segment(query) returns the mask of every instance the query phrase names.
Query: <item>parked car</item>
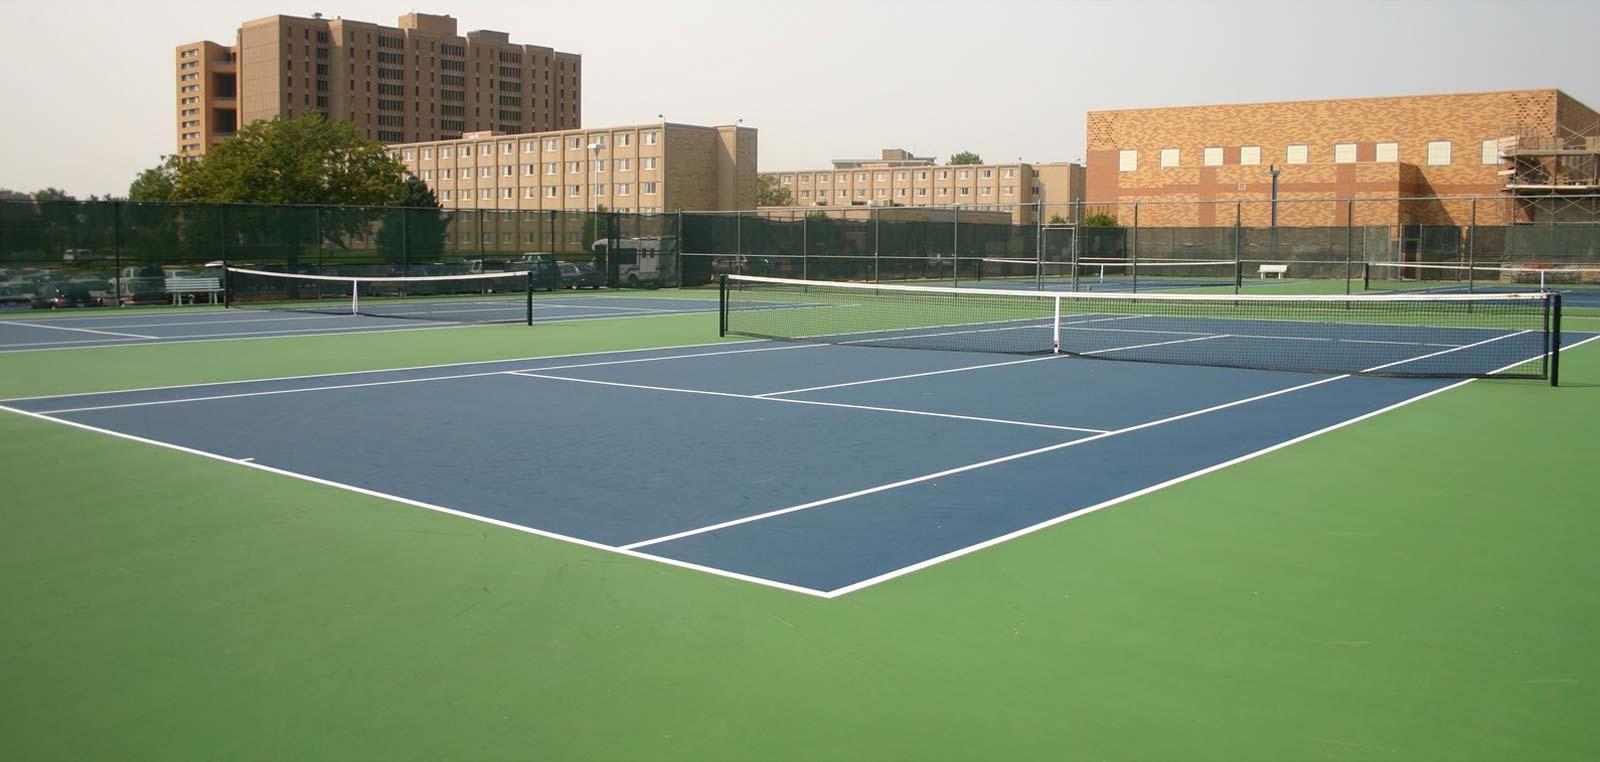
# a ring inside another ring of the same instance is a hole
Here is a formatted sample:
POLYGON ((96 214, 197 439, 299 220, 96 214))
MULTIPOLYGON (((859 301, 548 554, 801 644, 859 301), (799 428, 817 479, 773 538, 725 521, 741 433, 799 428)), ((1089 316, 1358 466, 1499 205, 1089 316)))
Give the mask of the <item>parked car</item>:
POLYGON ((133 277, 122 280, 121 304, 125 306, 130 305, 160 303, 166 303, 171 301, 165 286, 165 277, 133 277))
POLYGON ((98 297, 94 296, 87 285, 78 283, 58 283, 44 287, 34 298, 33 303, 34 309, 53 309, 103 306, 103 301, 98 297))
POLYGON ((32 307, 34 299, 33 291, 20 285, 10 284, 0 284, 0 310, 28 309, 32 307))
POLYGON ((582 288, 591 288, 598 289, 606 285, 606 277, 591 264, 587 263, 557 262, 560 275, 560 287, 576 290, 582 288))

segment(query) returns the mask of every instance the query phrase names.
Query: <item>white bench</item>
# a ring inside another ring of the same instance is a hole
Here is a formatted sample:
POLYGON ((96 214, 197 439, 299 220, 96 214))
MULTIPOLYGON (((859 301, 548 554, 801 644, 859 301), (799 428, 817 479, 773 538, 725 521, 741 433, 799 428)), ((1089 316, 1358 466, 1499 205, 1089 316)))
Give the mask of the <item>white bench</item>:
POLYGON ((213 277, 180 276, 165 278, 165 289, 171 297, 173 305, 180 305, 194 302, 185 300, 185 296, 203 293, 209 295, 209 303, 214 304, 218 303, 218 295, 222 293, 221 278, 213 277))
POLYGON ((1264 279, 1267 275, 1271 274, 1280 280, 1284 277, 1288 269, 1288 264, 1264 264, 1259 266, 1258 275, 1258 279, 1264 279))

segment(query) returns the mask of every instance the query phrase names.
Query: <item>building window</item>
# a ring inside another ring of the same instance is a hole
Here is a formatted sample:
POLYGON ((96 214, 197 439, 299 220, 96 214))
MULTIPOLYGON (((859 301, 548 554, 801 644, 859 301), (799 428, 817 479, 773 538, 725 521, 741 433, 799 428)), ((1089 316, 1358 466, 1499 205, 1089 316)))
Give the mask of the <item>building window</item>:
POLYGON ((627 133, 617 135, 617 143, 618 147, 628 147, 631 143, 631 135, 627 133))
POLYGON ((971 175, 970 170, 958 170, 958 178, 963 180, 970 179, 971 175))
POLYGON ((488 156, 492 155, 493 148, 492 144, 480 144, 479 149, 479 155, 484 156, 488 156))
POLYGON ((781 175, 780 180, 781 185, 788 185, 792 184, 793 180, 793 175, 781 175))
POLYGON ((1482 141, 1481 148, 1481 163, 1487 165, 1496 164, 1500 163, 1499 140, 1487 139, 1482 141))
POLYGON ((606 195, 606 184, 592 184, 592 193, 595 197, 606 195))
POLYGON ((554 175, 558 174, 558 162, 546 162, 544 165, 544 175, 554 175))
POLYGON ((582 166, 583 162, 579 161, 567 161, 567 170, 568 174, 581 174, 583 170, 582 166))
POLYGON ((1375 161, 1385 163, 1394 163, 1398 162, 1399 148, 1399 142, 1378 142, 1375 147, 1375 161))
POLYGON ((817 192, 817 197, 820 199, 828 199, 829 191, 825 189, 819 189, 817 192))
POLYGON ((513 169, 514 169, 512 165, 505 165, 501 167, 501 175, 504 177, 509 177, 513 176, 513 169))
POLYGON ((544 140, 544 151, 551 152, 558 150, 558 140, 553 138, 544 140))
POLYGON ((811 190, 801 190, 799 194, 801 198, 811 198, 811 190))
POLYGON ((441 178, 445 180, 453 179, 453 170, 450 168, 445 168, 441 170, 441 178))
POLYGON ((576 136, 568 137, 566 147, 571 150, 577 150, 582 148, 581 138, 576 136))
POLYGON ((1286 146, 1286 158, 1285 160, 1287 164, 1304 164, 1308 163, 1308 146, 1301 144, 1295 144, 1286 146))
POLYGON ((927 171, 917 171, 916 174, 916 180, 923 181, 928 180, 928 175, 927 171))
POLYGON ((483 178, 488 178, 492 176, 492 167, 485 165, 485 166, 480 167, 479 177, 483 178))
POLYGON ((895 179, 898 181, 903 181, 907 179, 908 173, 904 171, 896 172, 895 179))
POLYGON ((904 197, 907 195, 906 190, 908 189, 901 187, 903 188, 895 188, 895 197, 904 197))
POLYGON ((1451 164, 1451 151, 1452 147, 1450 141, 1429 141, 1426 145, 1427 164, 1431 166, 1446 166, 1451 164))
POLYGON ((528 186, 523 188, 523 198, 528 199, 532 199, 536 197, 537 188, 533 186, 528 186))
POLYGON ((480 190, 480 199, 485 200, 492 200, 493 196, 493 190, 489 188, 485 188, 480 190))
POLYGON ((643 162, 643 169, 648 170, 656 170, 656 157, 644 157, 643 162))
POLYGON ((958 189, 958 196, 971 196, 971 187, 962 187, 958 189))
POLYGON ((949 196, 949 188, 945 187, 941 187, 936 190, 936 195, 942 197, 949 196))
POLYGON ((433 158, 433 151, 431 147, 425 147, 421 149, 421 158, 425 160, 429 160, 433 158))
POLYGON ((605 147, 605 136, 603 135, 592 136, 590 147, 593 148, 601 148, 605 147))
POLYGON ((924 187, 916 188, 916 195, 919 197, 926 197, 928 188, 924 187))
POLYGON ((847 183, 849 179, 848 173, 837 173, 837 182, 841 184, 847 183))
POLYGON ((1138 151, 1135 149, 1123 149, 1119 151, 1119 172, 1133 172, 1138 170, 1138 151))
POLYGON ((858 182, 866 182, 868 178, 867 173, 863 172, 857 172, 855 179, 858 182))
POLYGON ((643 182, 641 185, 641 190, 644 195, 652 195, 656 194, 657 183, 653 182, 643 182))
POLYGON ((1005 186, 1003 189, 1003 195, 1010 196, 1016 196, 1016 186, 1005 186))
POLYGON ((1336 143, 1334 146, 1334 159, 1335 163, 1355 163, 1357 158, 1357 148, 1355 143, 1336 143))
POLYGON ((544 194, 546 198, 551 198, 553 199, 558 197, 558 186, 546 186, 544 194))
POLYGON ((582 185, 568 185, 568 197, 580 197, 582 194, 582 185))
POLYGON ((440 148, 440 159, 447 159, 452 158, 452 148, 449 146, 444 146, 440 148))
POLYGON ((877 172, 874 176, 874 181, 879 182, 887 181, 888 177, 888 173, 884 172, 877 172))
POLYGON ((985 169, 980 171, 980 179, 992 179, 993 175, 993 170, 985 169))
POLYGON ((615 185, 616 191, 616 195, 621 196, 631 196, 631 183, 619 183, 615 185))
POLYGON ((992 196, 992 186, 980 186, 980 195, 985 196, 992 196))
POLYGON ((433 170, 429 169, 424 169, 422 179, 426 181, 431 181, 433 178, 433 170))
POLYGON ((453 200, 453 191, 448 189, 443 191, 443 200, 448 201, 453 200))
POLYGON ((867 194, 867 190, 864 188, 858 188, 855 193, 856 197, 861 198, 865 198, 867 194))
POLYGON ((525 140, 522 144, 522 151, 525 153, 534 152, 535 148, 536 142, 532 140, 525 140))
POLYGON ((830 179, 830 175, 824 173, 817 175, 817 184, 828 184, 830 179))
POLYGON ((1159 155, 1161 168, 1178 167, 1180 162, 1180 150, 1176 148, 1162 148, 1159 155))
POLYGON ((615 160, 616 162, 616 172, 626 172, 630 171, 631 165, 631 160, 627 158, 620 158, 615 160))
POLYGON ((501 143, 501 155, 508 155, 512 154, 514 149, 513 144, 509 143, 501 143))
POLYGON ((657 131, 648 131, 644 133, 644 145, 655 145, 657 142, 657 131))
POLYGON ((1205 147, 1202 152, 1203 166, 1219 166, 1223 164, 1224 153, 1222 147, 1205 147))
POLYGON ((887 189, 883 188, 875 188, 875 195, 880 198, 887 196, 887 189))
POLYGON ((509 200, 513 198, 513 189, 509 187, 502 189, 501 199, 509 200))
POLYGON ((534 176, 536 173, 536 165, 532 164, 523 164, 523 176, 534 176))
POLYGON ((597 159, 595 162, 595 172, 606 172, 606 160, 602 159, 597 159))

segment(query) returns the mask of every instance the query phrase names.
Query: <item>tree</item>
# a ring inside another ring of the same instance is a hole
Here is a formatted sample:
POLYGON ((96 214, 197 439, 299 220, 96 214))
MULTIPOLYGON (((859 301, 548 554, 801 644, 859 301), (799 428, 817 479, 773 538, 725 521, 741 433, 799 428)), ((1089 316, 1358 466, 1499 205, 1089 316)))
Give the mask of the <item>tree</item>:
POLYGON ((978 154, 968 151, 953 154, 948 161, 948 165, 976 165, 984 163, 978 154))
POLYGON ((33 194, 34 201, 43 202, 76 201, 76 198, 64 191, 53 187, 48 187, 38 191, 33 194))
POLYGON ((381 143, 362 138, 351 123, 340 120, 328 120, 315 113, 295 118, 252 122, 239 129, 235 137, 210 149, 201 159, 168 169, 172 159, 136 178, 135 184, 149 176, 147 185, 158 193, 165 175, 173 179, 172 201, 375 206, 393 205, 402 199, 404 168, 381 143))
POLYGON ((1068 220, 1064 218, 1059 214, 1053 214, 1050 219, 1048 224, 1067 224, 1068 220))
POLYGON ((757 181, 757 206, 794 206, 793 194, 789 189, 780 186, 778 176, 774 175, 759 175, 757 181))
POLYGON ((193 166, 175 155, 164 156, 160 164, 140 172, 129 186, 128 199, 135 202, 146 201, 168 202, 176 200, 178 180, 179 175, 186 166, 193 166))
POLYGON ((1113 215, 1105 213, 1095 213, 1084 216, 1082 224, 1087 227, 1118 227, 1117 218, 1113 215))
POLYGON ((425 182, 413 175, 405 176, 398 204, 401 208, 383 212, 383 223, 375 236, 377 249, 385 261, 407 268, 412 265, 442 263, 448 229, 448 217, 442 212, 435 193, 425 182))
POLYGON ((28 201, 32 199, 29 194, 8 189, 0 189, 0 201, 28 201))

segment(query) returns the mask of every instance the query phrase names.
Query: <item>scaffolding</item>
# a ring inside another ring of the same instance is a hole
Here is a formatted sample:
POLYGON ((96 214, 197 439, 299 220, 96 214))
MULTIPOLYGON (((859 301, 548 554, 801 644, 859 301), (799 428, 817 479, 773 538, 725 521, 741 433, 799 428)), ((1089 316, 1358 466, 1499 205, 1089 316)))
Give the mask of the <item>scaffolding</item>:
POLYGON ((1524 124, 1514 125, 1504 130, 1498 146, 1503 165, 1500 173, 1506 180, 1504 188, 1516 200, 1518 221, 1540 223, 1600 223, 1600 206, 1593 195, 1600 192, 1600 121, 1578 129, 1557 125, 1553 135, 1524 124))

